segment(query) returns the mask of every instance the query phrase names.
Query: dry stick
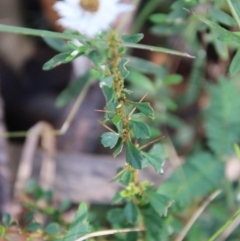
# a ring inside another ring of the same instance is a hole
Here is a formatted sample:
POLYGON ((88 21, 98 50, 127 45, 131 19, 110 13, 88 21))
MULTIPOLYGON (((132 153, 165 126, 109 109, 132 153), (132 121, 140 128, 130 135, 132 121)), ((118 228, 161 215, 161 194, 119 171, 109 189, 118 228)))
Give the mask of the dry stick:
POLYGON ((218 241, 225 241, 239 225, 240 223, 240 214, 225 230, 220 236, 219 235, 218 241))
POLYGON ((146 230, 143 228, 133 228, 131 229, 125 229, 109 230, 99 231, 95 232, 85 235, 80 238, 74 241, 83 241, 90 238, 102 236, 111 235, 119 233, 137 232, 138 232, 146 230))
MULTIPOLYGON (((141 103, 145 98, 148 94, 147 92, 140 100, 139 103, 141 103)), ((129 116, 131 116, 134 112, 136 110, 136 106, 130 113, 129 116)))
MULTIPOLYGON (((78 110, 78 109, 82 103, 87 93, 87 90, 90 84, 91 83, 87 83, 82 90, 77 98, 77 99, 72 108, 65 121, 60 129, 52 131, 53 135, 61 135, 65 134, 73 120, 78 110)), ((0 132, 0 137, 6 138, 15 137, 24 137, 26 136, 28 132, 26 131, 18 131, 16 132, 6 132, 2 134, 0 132)))
POLYGON ((137 149, 141 150, 152 144, 153 144, 166 137, 164 136, 162 137, 160 137, 144 145, 137 149))
POLYGON ((54 131, 52 126, 46 123, 45 122, 43 128, 42 132, 43 132, 41 143, 43 150, 44 148, 42 163, 40 173, 40 181, 41 185, 44 189, 49 190, 51 189, 54 182, 56 167, 56 163, 54 159, 54 157, 56 153, 56 138, 54 134, 53 133, 54 131))
POLYGON ((192 226, 198 218, 209 204, 211 202, 222 192, 221 190, 217 190, 209 196, 202 204, 193 215, 186 224, 182 231, 181 232, 178 236, 174 241, 182 241, 185 237, 188 232, 192 226))
POLYGON ((83 101, 87 93, 87 90, 90 84, 89 85, 89 81, 84 87, 80 93, 70 112, 62 126, 60 130, 56 132, 57 135, 61 135, 65 134, 73 120, 79 108, 79 107, 83 101))
MULTIPOLYGON (((106 125, 104 124, 102 124, 105 128, 111 132, 116 133, 115 131, 106 125)), ((99 120, 98 121, 101 125, 101 121, 99 120)))
MULTIPOLYGON (((54 140, 49 132, 49 130, 52 134, 52 127, 48 123, 44 122, 39 122, 31 128, 27 133, 27 138, 24 144, 23 150, 21 156, 15 184, 14 191, 15 195, 17 195, 23 191, 25 185, 31 174, 33 163, 34 154, 37 146, 39 137, 41 132, 45 132, 46 134, 44 141, 45 141, 44 146, 48 146, 47 153, 46 157, 45 155, 46 160, 43 159, 44 169, 44 173, 47 177, 46 183, 46 187, 52 183, 54 179, 55 167, 55 163, 52 157, 55 153, 54 140), (51 163, 45 163, 49 161, 51 163)), ((41 178, 43 178, 43 173, 41 173, 41 178)))

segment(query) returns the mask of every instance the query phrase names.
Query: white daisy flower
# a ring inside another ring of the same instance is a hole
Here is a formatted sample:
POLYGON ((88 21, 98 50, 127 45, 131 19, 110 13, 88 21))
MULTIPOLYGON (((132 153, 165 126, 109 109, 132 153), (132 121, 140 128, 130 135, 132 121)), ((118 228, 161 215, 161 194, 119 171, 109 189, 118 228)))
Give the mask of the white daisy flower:
POLYGON ((65 0, 61 1, 57 1, 52 7, 57 11, 61 18, 57 22, 65 28, 68 28, 77 31, 89 37, 93 37, 97 34, 108 29, 120 13, 128 12, 134 9, 133 5, 123 3, 119 3, 118 4, 119 0, 65 0))

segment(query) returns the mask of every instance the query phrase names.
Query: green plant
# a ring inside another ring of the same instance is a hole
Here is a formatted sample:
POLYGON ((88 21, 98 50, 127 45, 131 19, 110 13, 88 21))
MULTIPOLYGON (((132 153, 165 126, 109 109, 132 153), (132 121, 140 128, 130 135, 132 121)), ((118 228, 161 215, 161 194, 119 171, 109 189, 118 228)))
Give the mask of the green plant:
MULTIPOLYGON (((224 170, 230 156, 234 154, 234 145, 240 142, 240 117, 238 113, 239 105, 239 80, 233 75, 239 71, 239 54, 237 49, 240 39, 238 32, 233 32, 232 28, 240 25, 239 3, 235 1, 194 1, 177 0, 165 13, 153 13, 153 8, 149 7, 152 1, 146 4, 152 14, 149 18, 152 23, 151 33, 169 36, 177 36, 184 40, 184 45, 196 57, 193 61, 186 93, 178 98, 174 98, 169 86, 180 84, 183 78, 178 74, 172 74, 163 66, 159 67, 146 60, 126 56, 126 48, 136 48, 161 52, 186 57, 193 57, 185 52, 139 44, 144 34, 120 35, 114 30, 90 38, 73 31, 58 33, 0 25, 0 31, 44 37, 45 41, 60 52, 44 65, 42 69, 47 70, 71 61, 83 55, 88 57, 93 62, 93 68, 62 92, 57 101, 58 106, 66 104, 74 97, 78 97, 74 108, 66 122, 69 126, 91 80, 98 79, 101 88, 106 99, 106 106, 100 111, 104 112, 104 119, 101 123, 107 130, 101 137, 101 144, 113 150, 114 157, 125 151, 126 162, 111 181, 122 183, 122 189, 117 192, 113 200, 115 207, 110 209, 103 224, 91 222, 87 204, 81 203, 71 224, 63 223, 61 207, 53 208, 50 202, 44 209, 35 204, 33 200, 46 199, 49 194, 34 184, 31 193, 34 199, 25 198, 24 202, 31 213, 37 211, 52 217, 53 221, 46 226, 35 222, 32 215, 27 226, 13 231, 12 226, 17 225, 8 214, 4 215, 0 229, 0 237, 6 237, 13 232, 26 235, 30 240, 39 237, 49 240, 84 240, 96 237, 100 240, 110 240, 103 237, 114 234, 114 240, 144 240, 148 241, 173 240, 214 240, 230 226, 240 213, 235 211, 238 205, 236 195, 239 190, 239 183, 232 183, 224 177, 224 170), (201 98, 203 91, 208 93, 208 105, 198 116, 197 124, 192 128, 194 133, 186 143, 192 142, 199 132, 199 124, 203 126, 204 132, 193 147, 191 153, 187 153, 186 162, 174 171, 170 177, 157 187, 147 181, 139 182, 139 171, 147 166, 153 167, 157 173, 162 174, 167 156, 163 143, 157 143, 162 139, 157 128, 166 121, 168 126, 174 129, 187 127, 186 123, 174 114, 175 110, 194 104, 201 98), (230 71, 221 72, 211 83, 202 83, 207 77, 208 57, 206 53, 208 46, 213 46, 218 59, 225 61, 230 71), (203 17, 201 9, 209 8, 208 15, 203 17), (126 84, 125 79, 136 90, 132 93, 126 84), (237 50, 231 62, 228 53, 237 50), (222 225, 233 212, 235 213, 226 224, 222 225), (111 226, 111 230, 97 231, 97 230, 111 226)), ((239 238, 239 230, 230 233, 232 240, 239 238)), ((66 130, 63 128, 55 134, 63 134, 66 130)))

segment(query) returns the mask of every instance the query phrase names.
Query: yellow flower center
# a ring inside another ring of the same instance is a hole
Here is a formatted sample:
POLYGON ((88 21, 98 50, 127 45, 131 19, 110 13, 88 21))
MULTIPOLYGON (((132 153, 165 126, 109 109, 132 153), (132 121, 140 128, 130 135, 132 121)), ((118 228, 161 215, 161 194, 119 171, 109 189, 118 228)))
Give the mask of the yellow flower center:
POLYGON ((99 0, 80 0, 80 6, 85 10, 92 13, 97 12, 99 8, 99 0))

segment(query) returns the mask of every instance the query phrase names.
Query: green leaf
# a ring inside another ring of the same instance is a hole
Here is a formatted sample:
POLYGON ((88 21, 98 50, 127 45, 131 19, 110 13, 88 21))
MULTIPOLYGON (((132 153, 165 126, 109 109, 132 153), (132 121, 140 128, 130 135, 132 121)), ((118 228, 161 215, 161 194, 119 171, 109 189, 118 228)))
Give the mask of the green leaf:
POLYGON ((106 86, 110 88, 113 86, 113 76, 110 76, 106 77, 100 80, 100 87, 103 88, 101 87, 106 86))
POLYGON ((62 200, 58 209, 60 212, 64 212, 71 207, 71 201, 69 199, 66 199, 62 200))
POLYGON ((2 222, 5 227, 9 227, 11 222, 11 217, 9 213, 5 213, 2 217, 2 222))
MULTIPOLYGON (((146 74, 152 74, 157 75, 161 72, 163 72, 163 67, 155 64, 150 61, 149 61, 139 58, 131 56, 131 60, 128 64, 129 68, 130 68, 136 71, 146 74)), ((131 71, 130 74, 132 71, 131 69, 131 71)))
POLYGON ((148 205, 148 207, 146 208, 141 208, 141 212, 143 217, 145 228, 146 226, 146 235, 145 240, 148 241, 160 241, 169 240, 165 238, 161 240, 160 236, 163 232, 164 231, 163 224, 163 218, 161 218, 158 214, 157 216, 152 206, 148 205))
POLYGON ((6 228, 1 225, 0 226, 0 238, 4 238, 6 232, 6 228))
POLYGON ((132 178, 132 173, 130 169, 130 166, 125 166, 124 168, 120 168, 115 176, 111 181, 112 182, 114 182, 119 181, 125 185, 127 185, 131 182, 132 178))
POLYGON ((127 169, 120 177, 120 182, 125 185, 128 185, 132 180, 132 174, 131 170, 127 169))
POLYGON ((49 235, 57 235, 61 233, 61 230, 59 224, 55 223, 50 223, 44 228, 44 232, 49 235))
POLYGON ((116 145, 120 136, 118 133, 108 132, 107 132, 101 135, 101 142, 104 147, 110 147, 110 149, 114 148, 116 145))
POLYGON ((120 115, 115 115, 113 119, 112 120, 113 124, 117 125, 121 122, 122 118, 122 116, 120 115))
POLYGON ((58 107, 62 107, 68 104, 75 98, 77 98, 81 92, 82 90, 83 92, 84 88, 89 80, 90 76, 89 72, 87 72, 87 73, 82 76, 81 76, 74 81, 60 93, 58 97, 57 96, 56 105, 58 107))
POLYGON ((145 162, 146 160, 148 165, 148 163, 153 166, 157 173, 162 174, 163 174, 164 170, 163 172, 163 165, 165 161, 166 160, 161 159, 161 157, 154 155, 149 154, 145 152, 141 152, 142 154, 146 159, 145 161, 144 159, 144 163, 145 165, 143 166, 146 166, 145 162))
POLYGON ((202 152, 197 154, 193 155, 186 160, 185 164, 176 170, 169 179, 159 186, 157 193, 159 193, 167 196, 174 200, 178 207, 186 207, 198 199, 203 197, 207 195, 215 189, 218 188, 221 181, 224 177, 224 164, 219 160, 211 154, 202 152))
POLYGON ((88 213, 87 203, 81 203, 79 206, 78 210, 65 236, 64 237, 64 241, 71 241, 76 240, 81 237, 89 233, 90 231, 90 229, 89 224, 87 219, 88 213))
POLYGON ((106 119, 110 119, 115 118, 113 117, 117 114, 115 114, 117 105, 118 105, 118 102, 116 101, 114 102, 108 103, 106 107, 105 108, 106 111, 110 111, 108 112, 106 112, 104 116, 105 116, 106 119), (111 113, 112 112, 114 113, 111 113))
POLYGON ((126 220, 123 212, 123 209, 119 208, 113 208, 115 209, 111 209, 107 214, 107 220, 113 225, 121 225, 125 224, 126 220))
POLYGON ((165 22, 166 21, 168 16, 167 14, 162 14, 158 13, 156 14, 152 14, 150 17, 150 21, 156 24, 160 24, 165 22))
POLYGON ((150 79, 144 75, 139 72, 132 70, 131 69, 129 76, 128 74, 127 80, 134 85, 138 86, 137 87, 142 89, 146 91, 151 93, 155 92, 155 88, 154 85, 150 79))
POLYGON ((107 103, 113 102, 112 101, 114 98, 114 89, 112 87, 110 88, 106 86, 103 86, 101 87, 107 103))
POLYGON ((121 43, 118 45, 131 48, 142 49, 151 51, 156 52, 160 52, 164 53, 171 54, 179 56, 182 56, 190 58, 194 58, 194 56, 192 56, 187 53, 182 52, 178 51, 177 51, 170 49, 159 47, 152 46, 148 45, 139 44, 129 43, 121 43))
POLYGON ((23 216, 23 218, 24 222, 29 223, 33 221, 34 217, 34 212, 32 211, 28 212, 23 216))
POLYGON ((69 52, 71 50, 68 45, 67 42, 60 39, 47 37, 43 37, 43 39, 48 45, 49 46, 53 49, 59 52, 69 52))
POLYGON ((126 66, 130 60, 126 58, 122 58, 120 61, 119 66, 119 70, 122 77, 125 78, 129 75, 129 71, 127 70, 126 66))
POLYGON ((212 17, 217 21, 228 26, 233 26, 235 23, 234 19, 229 15, 221 10, 213 7, 213 8, 210 9, 210 13, 211 17, 212 17))
POLYGON ((133 133, 136 138, 146 139, 150 137, 150 132, 149 127, 146 123, 137 121, 133 121, 133 120, 129 122, 131 128, 133 133))
POLYGON ((122 152, 123 146, 124 146, 122 142, 117 146, 117 147, 114 152, 113 154, 114 158, 122 152))
POLYGON ((146 193, 150 202, 150 204, 155 211, 159 216, 167 216, 167 213, 169 208, 172 204, 174 201, 167 197, 167 196, 160 194, 148 191, 147 193, 146 193))
POLYGON ((41 224, 37 222, 32 222, 25 228, 26 230, 27 231, 34 232, 41 228, 41 224))
POLYGON ((136 102, 134 103, 133 104, 134 108, 135 107, 142 113, 146 116, 151 117, 149 118, 154 118, 154 112, 151 106, 150 107, 150 103, 146 102, 139 102, 141 103, 136 102))
POLYGON ((174 85, 178 84, 182 81, 183 77, 181 75, 175 74, 171 74, 173 75, 168 75, 167 77, 163 79, 163 83, 167 85, 174 85))
POLYGON ((230 74, 232 75, 236 73, 240 70, 240 49, 238 49, 231 62, 229 69, 230 74))
POLYGON ((130 43, 137 43, 141 40, 143 39, 144 35, 145 34, 139 33, 135 34, 127 35, 122 35, 121 38, 123 41, 123 42, 130 43))
POLYGON ((71 55, 73 51, 71 51, 69 52, 61 53, 56 55, 51 59, 44 64, 43 66, 43 70, 49 70, 58 66, 59 65, 70 62, 72 60, 67 60, 68 57, 71 56, 71 55))
POLYGON ((138 216, 138 209, 134 202, 133 201, 129 201, 128 203, 127 201, 127 204, 124 209, 124 215, 127 221, 132 224, 135 224, 137 220, 138 216))
POLYGON ((79 34, 74 33, 68 33, 66 32, 62 33, 58 33, 53 31, 39 30, 29 28, 4 25, 0 24, 0 32, 5 32, 18 34, 34 36, 43 37, 55 38, 62 39, 66 39, 70 40, 75 39, 79 40, 80 42, 88 39, 84 36, 79 34))
POLYGON ((137 149, 135 145, 131 142, 130 141, 126 143, 126 160, 133 168, 138 169, 142 169, 142 162, 143 158, 139 149, 137 149))
POLYGON ((225 29, 219 25, 209 20, 198 14, 194 13, 193 13, 195 17, 199 18, 198 19, 206 24, 214 30, 219 36, 218 38, 222 40, 224 39, 226 41, 232 41, 237 43, 240 44, 240 37, 237 32, 232 32, 225 29))
POLYGON ((210 85, 208 89, 210 93, 210 104, 208 108, 204 113, 206 134, 207 134, 208 142, 209 147, 216 153, 220 155, 229 156, 234 153, 234 143, 240 143, 240 112, 236 111, 240 109, 240 101, 239 97, 240 89, 238 84, 236 81, 227 79, 222 77, 219 81, 218 85, 210 85))

